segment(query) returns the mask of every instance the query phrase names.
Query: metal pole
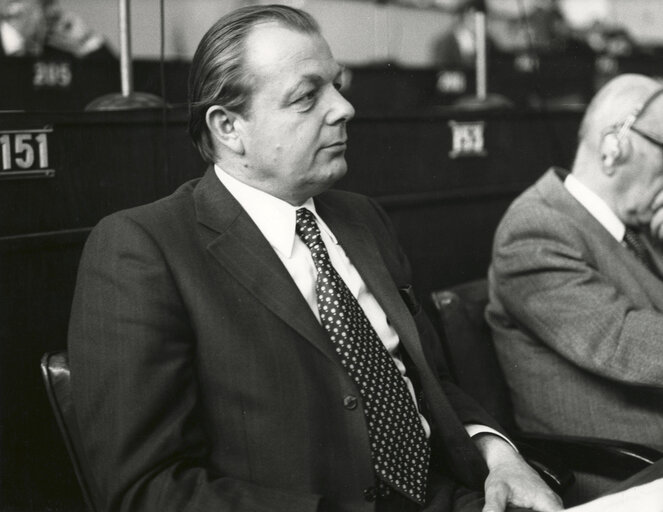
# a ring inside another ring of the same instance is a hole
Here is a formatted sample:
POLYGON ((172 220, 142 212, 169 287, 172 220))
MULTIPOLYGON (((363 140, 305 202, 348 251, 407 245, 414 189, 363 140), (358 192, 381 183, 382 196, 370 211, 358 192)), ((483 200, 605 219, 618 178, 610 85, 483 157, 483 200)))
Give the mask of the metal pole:
POLYGON ((475 30, 476 60, 475 64, 476 82, 476 96, 481 102, 487 99, 487 53, 486 30, 486 13, 478 9, 475 13, 475 30))
POLYGON ((131 59, 131 34, 130 11, 129 0, 119 0, 119 18, 120 40, 120 60, 121 86, 122 96, 129 97, 133 91, 133 73, 131 59))

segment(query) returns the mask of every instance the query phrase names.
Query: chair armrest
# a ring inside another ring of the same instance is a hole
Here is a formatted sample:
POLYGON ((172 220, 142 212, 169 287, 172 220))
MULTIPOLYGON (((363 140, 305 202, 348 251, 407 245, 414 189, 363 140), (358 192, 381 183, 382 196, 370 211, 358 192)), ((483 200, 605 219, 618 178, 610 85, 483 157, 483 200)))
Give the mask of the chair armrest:
POLYGON ((606 477, 618 480, 622 480, 647 467, 663 457, 663 453, 655 449, 634 443, 600 438, 532 433, 519 433, 513 436, 517 443, 521 442, 525 444, 545 451, 554 453, 572 470, 606 477))
POLYGON ((565 490, 569 489, 575 480, 574 474, 565 463, 557 455, 550 451, 521 441, 516 438, 515 443, 519 451, 528 464, 534 468, 550 488, 559 495, 563 495, 565 490))

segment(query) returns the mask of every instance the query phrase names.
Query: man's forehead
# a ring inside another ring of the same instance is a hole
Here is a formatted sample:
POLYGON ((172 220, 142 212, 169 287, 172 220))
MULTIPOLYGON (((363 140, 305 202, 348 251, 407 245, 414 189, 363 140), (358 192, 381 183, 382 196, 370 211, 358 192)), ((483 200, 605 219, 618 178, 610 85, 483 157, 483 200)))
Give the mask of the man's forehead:
POLYGON ((277 22, 268 22, 256 25, 251 31, 246 42, 245 52, 246 62, 253 72, 268 72, 281 69, 285 67, 295 67, 304 74, 307 70, 312 71, 315 67, 323 66, 327 72, 331 71, 335 73, 341 68, 334 59, 324 38, 316 33, 307 33, 288 28, 277 22))

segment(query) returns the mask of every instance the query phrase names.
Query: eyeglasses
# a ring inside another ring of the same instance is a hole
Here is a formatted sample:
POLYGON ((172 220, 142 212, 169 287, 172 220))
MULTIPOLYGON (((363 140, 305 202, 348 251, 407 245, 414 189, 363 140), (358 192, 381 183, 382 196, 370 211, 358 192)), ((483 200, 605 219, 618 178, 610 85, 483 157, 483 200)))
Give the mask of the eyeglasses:
POLYGON ((663 149, 663 141, 662 139, 632 125, 629 128, 629 129, 642 137, 662 149, 663 149))

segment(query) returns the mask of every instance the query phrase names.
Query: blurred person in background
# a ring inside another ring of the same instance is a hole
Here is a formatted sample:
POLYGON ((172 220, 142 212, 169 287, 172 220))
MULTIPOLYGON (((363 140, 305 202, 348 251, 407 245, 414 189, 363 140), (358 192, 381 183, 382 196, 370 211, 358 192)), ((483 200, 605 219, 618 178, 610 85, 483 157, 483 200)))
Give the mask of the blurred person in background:
POLYGON ((475 14, 478 8, 486 11, 486 33, 488 57, 494 59, 533 52, 538 53, 558 53, 584 51, 589 51, 589 46, 576 35, 567 22, 556 0, 532 0, 525 2, 513 0, 491 0, 484 2, 478 2, 474 0, 462 0, 458 5, 454 20, 449 30, 444 31, 434 44, 434 54, 437 65, 443 68, 474 68, 476 53, 475 30, 475 14))
POLYGON ((108 47, 102 35, 91 30, 79 16, 73 13, 63 11, 56 0, 0 0, 0 57, 32 57, 55 58, 70 56, 76 58, 113 58, 113 54, 108 47))
POLYGON ((556 53, 587 49, 586 44, 577 38, 564 15, 557 0, 487 0, 488 22, 487 31, 499 50, 506 53, 518 53, 531 51, 547 53, 556 53))

